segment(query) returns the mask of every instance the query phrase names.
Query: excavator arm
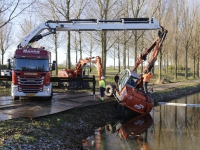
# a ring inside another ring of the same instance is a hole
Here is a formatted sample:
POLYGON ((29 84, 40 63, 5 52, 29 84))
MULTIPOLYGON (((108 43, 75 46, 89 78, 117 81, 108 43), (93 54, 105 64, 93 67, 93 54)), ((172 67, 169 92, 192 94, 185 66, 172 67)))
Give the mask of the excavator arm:
POLYGON ((83 66, 84 66, 89 63, 91 63, 95 65, 96 65, 98 77, 99 82, 101 80, 101 76, 103 76, 103 70, 102 72, 103 67, 101 61, 101 57, 97 56, 95 57, 89 57, 82 59, 81 58, 77 64, 76 63, 75 69, 69 69, 71 70, 65 69, 63 69, 59 74, 59 76, 74 77, 79 77, 79 76, 81 77, 82 76, 83 66))
POLYGON ((74 74, 77 78, 77 76, 82 74, 82 67, 84 66, 92 60, 90 59, 94 59, 96 57, 88 57, 84 59, 80 59, 78 63, 76 64, 74 72, 74 74))
POLYGON ((158 36, 152 43, 148 48, 146 48, 143 54, 140 53, 137 58, 135 65, 135 67, 133 69, 134 72, 138 67, 139 65, 145 61, 146 61, 147 55, 152 51, 153 51, 149 62, 146 67, 143 71, 143 73, 146 73, 151 71, 153 67, 155 62, 157 59, 158 54, 162 46, 163 41, 164 42, 166 35, 168 31, 166 30, 162 27, 161 28, 162 30, 158 32, 158 36))
POLYGON ((55 34, 58 31, 91 31, 116 30, 156 30, 161 28, 158 22, 155 18, 121 18, 117 20, 108 20, 88 19, 73 19, 66 21, 51 21, 51 20, 44 23, 42 23, 29 33, 23 38, 18 46, 19 47, 28 46, 28 44, 39 40, 46 36, 51 34, 55 34))
POLYGON ((98 75, 98 79, 100 82, 102 75, 103 77, 103 67, 101 62, 101 58, 98 56, 96 56, 96 59, 91 61, 93 64, 97 64, 96 65, 98 75))

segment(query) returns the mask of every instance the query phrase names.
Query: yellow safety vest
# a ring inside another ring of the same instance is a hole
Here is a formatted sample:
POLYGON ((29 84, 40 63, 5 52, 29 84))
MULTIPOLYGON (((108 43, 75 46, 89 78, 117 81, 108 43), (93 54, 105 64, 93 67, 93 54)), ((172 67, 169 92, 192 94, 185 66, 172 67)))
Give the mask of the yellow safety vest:
POLYGON ((99 85, 101 85, 99 86, 105 88, 105 81, 103 80, 101 80, 99 85))

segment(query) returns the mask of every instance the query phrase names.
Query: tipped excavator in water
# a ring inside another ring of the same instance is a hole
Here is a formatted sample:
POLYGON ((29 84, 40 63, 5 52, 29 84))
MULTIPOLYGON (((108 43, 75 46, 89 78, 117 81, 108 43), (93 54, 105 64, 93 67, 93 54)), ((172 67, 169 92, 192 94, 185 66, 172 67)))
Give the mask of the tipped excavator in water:
POLYGON ((143 79, 142 75, 145 73, 151 72, 155 63, 157 59, 157 57, 160 51, 168 31, 161 27, 161 30, 158 31, 158 35, 156 38, 148 48, 146 48, 144 52, 139 54, 136 61, 135 66, 133 70, 125 69, 124 71, 120 72, 119 77, 118 83, 114 85, 108 85, 106 86, 105 95, 109 97, 113 95, 116 99, 118 103, 118 109, 123 112, 127 110, 131 110, 140 114, 144 114, 150 112, 154 106, 154 102, 150 95, 145 93, 143 87, 143 79), (135 72, 139 65, 145 61, 146 61, 148 53, 149 54, 151 54, 150 59, 142 73, 140 75, 135 72))

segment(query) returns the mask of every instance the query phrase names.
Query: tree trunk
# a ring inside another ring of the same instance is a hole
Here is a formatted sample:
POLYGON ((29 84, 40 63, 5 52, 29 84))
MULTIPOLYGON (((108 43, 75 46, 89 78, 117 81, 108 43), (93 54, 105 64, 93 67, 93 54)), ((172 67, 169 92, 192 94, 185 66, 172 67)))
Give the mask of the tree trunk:
POLYGON ((194 53, 193 58, 193 78, 195 78, 195 60, 196 58, 194 53))
MULTIPOLYGON (((68 31, 68 35, 67 46, 67 59, 66 62, 67 60, 68 69, 71 69, 71 56, 70 43, 70 31, 68 31)), ((66 15, 66 19, 69 20, 69 10, 70 0, 67 0, 66 2, 67 8, 66 12, 67 10, 66 15)))
POLYGON ((68 31, 68 39, 67 52, 67 59, 68 57, 67 61, 68 69, 71 69, 71 56, 70 43, 70 31, 68 31))
POLYGON ((80 59, 82 59, 82 54, 81 41, 81 32, 79 32, 79 40, 80 52, 80 59))
MULTIPOLYGON (((56 66, 58 66, 58 53, 57 55, 58 46, 57 39, 58 41, 57 36, 57 34, 54 35, 55 39, 54 42, 55 50, 55 54, 56 66)), ((56 75, 58 75, 58 67, 56 67, 56 75)))
POLYGON ((118 53, 118 72, 121 72, 120 66, 121 68, 120 58, 120 54, 119 43, 119 39, 118 41, 118 45, 117 49, 118 53))
POLYGON ((104 36, 104 40, 102 41, 104 41, 103 54, 103 69, 104 67, 103 71, 103 74, 105 77, 106 73, 106 54, 107 40, 107 31, 103 31, 104 36))
POLYGON ((158 61, 158 77, 157 82, 160 83, 162 78, 162 50, 161 48, 158 56, 159 60, 158 61))
POLYGON ((197 66, 196 70, 197 74, 197 78, 199 78, 199 56, 197 56, 197 64, 196 68, 197 66))
POLYGON ((167 53, 166 64, 166 73, 168 73, 168 69, 169 65, 168 66, 169 60, 169 55, 168 54, 170 53, 167 53))
MULTIPOLYGON (((174 59, 175 64, 174 68, 175 66, 174 75, 174 80, 177 81, 178 65, 178 59, 177 61, 178 49, 177 44, 176 42, 175 54, 174 59)), ((176 39, 176 41, 177 41, 177 40, 176 39)))
POLYGON ((188 69, 187 71, 188 65, 188 41, 186 42, 185 53, 185 79, 188 79, 188 69))
POLYGON ((125 71, 126 67, 126 49, 125 36, 125 31, 123 32, 124 36, 123 38, 124 38, 123 51, 123 68, 125 71))
POLYGON ((2 52, 1 56, 2 54, 1 61, 2 66, 4 62, 4 53, 2 52))
POLYGON ((116 57, 115 56, 116 54, 114 49, 114 59, 113 57, 114 63, 114 71, 115 69, 115 65, 116 63, 115 62, 116 58, 115 60, 116 57))
POLYGON ((130 69, 130 53, 129 48, 127 49, 128 57, 127 55, 128 59, 128 60, 127 64, 128 62, 127 66, 128 64, 128 69, 130 69))
MULTIPOLYGON (((134 60, 136 63, 137 57, 137 40, 138 42, 137 35, 137 30, 135 30, 134 33, 135 33, 134 36, 134 42, 135 52, 135 56, 134 60)), ((137 69, 135 71, 137 74, 137 69)))

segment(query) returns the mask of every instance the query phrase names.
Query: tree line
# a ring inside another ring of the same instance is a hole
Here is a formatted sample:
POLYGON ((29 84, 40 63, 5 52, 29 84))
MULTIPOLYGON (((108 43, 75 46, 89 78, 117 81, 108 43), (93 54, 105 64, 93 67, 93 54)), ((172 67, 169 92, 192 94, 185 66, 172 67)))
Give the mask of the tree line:
MULTIPOLYGON (((199 77, 199 50, 200 46, 199 41, 200 38, 198 33, 200 26, 200 2, 196 0, 191 1, 187 0, 151 0, 153 1, 145 0, 72 0, 32 0, 28 1, 22 0, 2 0, 0 6, 0 42, 1 64, 3 64, 5 53, 14 53, 10 49, 14 49, 19 43, 22 38, 42 22, 46 22, 48 20, 58 20, 63 21, 71 19, 91 19, 110 20, 122 18, 134 18, 155 17, 159 22, 159 24, 168 30, 168 34, 164 43, 157 62, 158 66, 158 80, 161 80, 162 76, 162 68, 165 68, 165 72, 168 72, 170 67, 173 71, 174 75, 174 80, 177 80, 178 72, 179 68, 184 68, 186 80, 188 77, 188 68, 193 69, 193 77, 199 77)), ((58 33, 44 38, 36 43, 33 43, 32 47, 36 47, 42 44, 49 50, 55 53, 55 59, 58 60, 58 54, 62 48, 63 49, 62 53, 67 56, 65 64, 68 69, 72 68, 71 57, 73 51, 76 55, 76 62, 83 57, 83 52, 89 56, 94 56, 94 54, 100 54, 102 59, 102 63, 104 67, 103 73, 106 74, 106 64, 108 61, 112 61, 114 66, 122 66, 123 69, 127 68, 131 69, 135 62, 138 54, 144 51, 144 48, 148 47, 157 35, 157 31, 140 31, 135 30, 131 31, 122 31, 76 32, 71 31, 58 33)), ((117 67, 118 71, 121 72, 120 67, 117 67)))

